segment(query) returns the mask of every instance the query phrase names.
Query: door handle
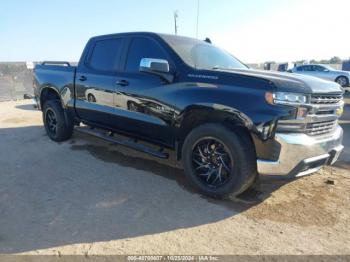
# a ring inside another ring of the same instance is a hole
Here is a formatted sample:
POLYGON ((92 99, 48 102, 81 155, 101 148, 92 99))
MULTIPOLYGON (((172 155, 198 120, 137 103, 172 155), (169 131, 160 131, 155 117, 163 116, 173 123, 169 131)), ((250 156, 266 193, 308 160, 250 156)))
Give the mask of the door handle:
POLYGON ((119 81, 118 82, 117 80, 116 85, 123 86, 128 86, 129 84, 129 82, 125 80, 121 80, 119 81))
POLYGON ((87 79, 87 77, 86 76, 82 76, 78 79, 81 81, 86 81, 87 79))

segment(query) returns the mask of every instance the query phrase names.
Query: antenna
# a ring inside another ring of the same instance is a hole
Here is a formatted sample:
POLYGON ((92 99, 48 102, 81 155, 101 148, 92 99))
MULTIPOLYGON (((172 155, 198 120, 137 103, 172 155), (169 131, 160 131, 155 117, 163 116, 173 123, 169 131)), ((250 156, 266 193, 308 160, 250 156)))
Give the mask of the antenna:
POLYGON ((174 15, 175 29, 175 35, 179 34, 178 33, 178 27, 177 22, 178 14, 178 10, 176 10, 175 12, 174 10, 174 15))
POLYGON ((199 24, 199 0, 197 0, 197 17, 196 32, 196 37, 198 40, 198 36, 199 24))

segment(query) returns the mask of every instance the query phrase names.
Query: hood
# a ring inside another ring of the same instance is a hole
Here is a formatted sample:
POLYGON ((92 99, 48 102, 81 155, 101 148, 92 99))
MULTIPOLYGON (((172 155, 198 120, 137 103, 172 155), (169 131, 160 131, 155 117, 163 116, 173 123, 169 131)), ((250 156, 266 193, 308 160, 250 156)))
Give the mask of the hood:
POLYGON ((216 70, 219 71, 223 71, 229 73, 237 74, 263 79, 269 81, 273 85, 280 91, 288 92, 311 93, 342 93, 343 91, 342 87, 337 83, 310 76, 291 73, 278 72, 258 70, 248 69, 233 69, 231 70, 216 70))

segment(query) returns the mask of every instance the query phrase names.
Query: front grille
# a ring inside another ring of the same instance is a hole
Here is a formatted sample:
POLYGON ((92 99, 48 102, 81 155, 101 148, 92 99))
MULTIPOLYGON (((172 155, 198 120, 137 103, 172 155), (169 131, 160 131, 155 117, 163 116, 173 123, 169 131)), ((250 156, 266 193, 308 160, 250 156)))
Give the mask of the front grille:
POLYGON ((311 104, 335 104, 339 103, 342 99, 343 98, 341 94, 316 94, 311 96, 311 104))
POLYGON ((343 106, 343 97, 341 93, 333 94, 312 94, 310 98, 309 106, 306 116, 302 118, 279 120, 276 128, 276 132, 287 133, 303 133, 310 136, 318 136, 323 137, 334 132, 337 128, 338 122, 337 110, 343 106))
POLYGON ((309 135, 313 136, 326 134, 331 132, 335 129, 337 124, 337 120, 334 120, 332 121, 319 122, 311 123, 307 124, 306 129, 306 133, 309 135))

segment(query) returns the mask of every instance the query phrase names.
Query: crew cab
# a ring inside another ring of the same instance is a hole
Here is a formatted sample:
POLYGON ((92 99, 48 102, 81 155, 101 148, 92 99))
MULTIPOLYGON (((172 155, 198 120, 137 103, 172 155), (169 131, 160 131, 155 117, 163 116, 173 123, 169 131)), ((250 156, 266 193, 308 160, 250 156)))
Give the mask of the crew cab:
POLYGON ((343 110, 343 90, 339 84, 308 76, 253 70, 225 51, 205 41, 180 36, 141 32, 116 34, 93 37, 88 42, 76 67, 72 66, 67 62, 48 61, 36 66, 34 72, 34 90, 37 107, 42 110, 44 126, 49 137, 55 141, 65 141, 71 137, 75 126, 91 127, 84 131, 108 141, 127 146, 159 158, 168 158, 167 149, 174 150, 191 184, 204 194, 218 199, 238 195, 249 187, 259 175, 274 175, 284 177, 295 177, 315 172, 324 165, 334 163, 343 149, 342 142, 343 132, 337 121, 343 110))

